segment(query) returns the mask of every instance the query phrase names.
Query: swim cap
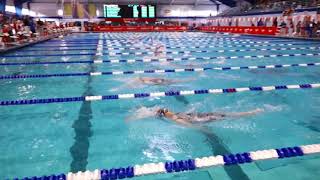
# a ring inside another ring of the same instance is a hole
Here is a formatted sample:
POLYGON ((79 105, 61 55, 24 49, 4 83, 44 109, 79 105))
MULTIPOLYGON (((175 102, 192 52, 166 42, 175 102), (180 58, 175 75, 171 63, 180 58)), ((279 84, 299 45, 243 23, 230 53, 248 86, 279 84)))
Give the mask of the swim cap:
POLYGON ((165 116, 165 113, 169 112, 168 111, 168 109, 164 108, 162 108, 158 110, 157 113, 158 116, 161 117, 165 116))

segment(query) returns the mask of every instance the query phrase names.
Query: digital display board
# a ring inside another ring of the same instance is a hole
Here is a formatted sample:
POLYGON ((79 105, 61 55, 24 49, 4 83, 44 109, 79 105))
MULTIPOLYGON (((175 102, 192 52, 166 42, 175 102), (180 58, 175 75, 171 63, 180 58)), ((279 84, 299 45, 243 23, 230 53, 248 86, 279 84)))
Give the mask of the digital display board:
POLYGON ((156 9, 154 5, 121 5, 107 4, 109 5, 104 5, 104 17, 109 18, 155 18, 156 16, 156 9))

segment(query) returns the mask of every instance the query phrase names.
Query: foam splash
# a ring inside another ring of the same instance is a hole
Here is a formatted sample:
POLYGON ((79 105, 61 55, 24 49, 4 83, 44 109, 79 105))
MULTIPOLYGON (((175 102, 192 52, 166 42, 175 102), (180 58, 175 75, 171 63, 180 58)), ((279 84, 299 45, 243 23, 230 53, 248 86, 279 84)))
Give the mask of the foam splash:
POLYGON ((285 106, 283 105, 278 105, 264 104, 263 106, 266 111, 271 112, 279 112, 284 110, 285 108, 285 106))
POLYGON ((71 58, 72 57, 64 56, 60 58, 62 59, 60 60, 65 61, 69 61, 71 58))
POLYGON ((155 117, 158 109, 160 108, 160 106, 146 107, 143 106, 139 108, 134 110, 134 112, 130 112, 131 115, 125 119, 127 120, 125 121, 131 121, 145 119, 151 117, 155 117))

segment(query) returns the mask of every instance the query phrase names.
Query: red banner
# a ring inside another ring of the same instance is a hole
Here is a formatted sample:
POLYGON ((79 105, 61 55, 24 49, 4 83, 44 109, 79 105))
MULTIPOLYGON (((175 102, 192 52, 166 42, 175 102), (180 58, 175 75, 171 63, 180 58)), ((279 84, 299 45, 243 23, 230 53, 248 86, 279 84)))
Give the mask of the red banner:
POLYGON ((276 35, 278 32, 278 28, 276 27, 253 27, 239 26, 235 27, 227 26, 204 26, 199 28, 200 31, 211 32, 223 32, 241 34, 248 34, 267 35, 276 35))
POLYGON ((187 27, 183 26, 97 26, 93 28, 93 31, 98 32, 155 32, 170 31, 168 32, 186 31, 187 29, 187 27))

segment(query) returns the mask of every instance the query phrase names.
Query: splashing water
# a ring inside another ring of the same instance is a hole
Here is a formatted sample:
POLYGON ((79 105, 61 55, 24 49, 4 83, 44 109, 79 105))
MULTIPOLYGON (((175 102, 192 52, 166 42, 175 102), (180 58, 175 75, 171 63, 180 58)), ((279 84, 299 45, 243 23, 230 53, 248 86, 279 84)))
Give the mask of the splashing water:
POLYGON ((131 117, 127 117, 126 120, 127 121, 139 120, 149 118, 147 117, 152 117, 156 116, 157 110, 161 107, 157 106, 151 107, 145 107, 143 106, 135 110, 134 111, 130 116, 131 117))

